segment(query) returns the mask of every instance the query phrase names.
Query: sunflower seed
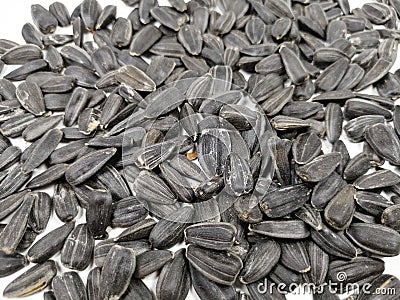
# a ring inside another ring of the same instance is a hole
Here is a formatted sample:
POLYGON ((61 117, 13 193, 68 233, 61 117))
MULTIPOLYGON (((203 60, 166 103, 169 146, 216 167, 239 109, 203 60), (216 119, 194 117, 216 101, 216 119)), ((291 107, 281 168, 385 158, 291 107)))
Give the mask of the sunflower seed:
POLYGON ((339 164, 342 157, 340 153, 335 152, 319 156, 308 163, 298 168, 297 171, 298 176, 302 178, 304 181, 311 182, 318 182, 324 179, 330 175, 335 169, 339 164))
POLYGON ((395 173, 390 170, 380 170, 370 174, 364 175, 358 178, 353 184, 357 189, 366 190, 379 189, 377 188, 389 187, 399 183, 400 181, 400 177, 395 173))
POLYGON ((363 250, 375 255, 382 256, 395 256, 399 254, 400 250, 400 234, 393 229, 382 225, 376 224, 367 224, 360 223, 356 224, 352 224, 347 231, 348 235, 353 242, 363 250), (380 243, 384 237, 386 243, 380 243))
POLYGON ((110 158, 116 153, 117 149, 115 148, 104 149, 95 151, 87 154, 83 156, 70 165, 69 169, 65 173, 66 180, 72 185, 77 185, 83 182, 88 179, 92 176, 105 165, 110 158))
POLYGON ((0 263, 1 261, 0 268, 0 277, 5 277, 10 275, 18 271, 23 268, 28 264, 26 258, 21 254, 17 253, 11 254, 7 254, 3 252, 0 252, 0 263))
POLYGON ((50 284, 52 279, 56 276, 57 272, 56 264, 53 260, 49 260, 42 264, 38 264, 28 270, 15 279, 9 284, 6 287, 3 293, 4 297, 24 297, 38 292, 44 289, 50 284))
POLYGON ((64 266, 70 269, 82 270, 86 269, 89 265, 91 261, 93 253, 94 245, 94 240, 86 224, 80 224, 75 227, 66 240, 63 246, 61 253, 61 261, 64 266))
POLYGON ((32 193, 29 193, 24 196, 24 200, 7 225, 0 234, 0 250, 6 253, 13 253, 22 239, 28 224, 29 215, 33 206, 35 198, 32 193))
POLYGON ((98 30, 106 27, 115 20, 116 16, 117 8, 115 5, 107 5, 102 11, 97 20, 95 29, 98 30))
POLYGON ((397 216, 398 216, 399 212, 399 205, 397 204, 389 207, 384 210, 381 216, 381 223, 397 231, 399 231, 399 224, 397 216))
POLYGON ((43 37, 42 33, 41 33, 37 30, 35 26, 29 23, 26 23, 22 28, 21 33, 24 39, 27 44, 33 44, 43 49, 44 47, 42 39, 43 37))
POLYGON ((342 232, 336 232, 331 230, 327 226, 323 225, 321 230, 317 231, 312 231, 311 236, 312 240, 323 250, 327 253, 338 257, 342 257, 347 259, 349 258, 351 259, 356 257, 358 253, 354 245, 344 236, 342 232))
POLYGON ((97 1, 98 0, 84 0, 80 6, 80 15, 86 27, 89 31, 93 31, 97 22, 102 11, 102 9, 100 5, 97 1))
POLYGON ((90 271, 87 278, 87 282, 86 286, 87 294, 89 300, 93 300, 97 299, 100 295, 100 290, 101 274, 101 270, 98 266, 90 271))
POLYGON ((56 299, 68 299, 72 300, 73 299, 86 300, 87 296, 85 286, 83 282, 78 273, 74 272, 66 272, 61 275, 55 277, 52 281, 52 286, 56 299))
POLYGON ((44 100, 42 92, 37 84, 33 83, 23 82, 17 87, 16 94, 17 97, 22 106, 28 111, 37 116, 43 115, 46 111, 44 100))
POLYGON ((243 263, 239 257, 233 254, 229 254, 225 252, 220 252, 213 250, 203 249, 193 245, 189 245, 186 255, 188 260, 192 267, 193 267, 208 279, 220 284, 227 285, 232 285, 239 273, 241 268, 243 267, 243 263))
POLYGON ((70 25, 71 23, 70 13, 69 12, 66 6, 62 3, 58 2, 53 2, 49 7, 49 12, 57 19, 58 23, 61 27, 65 27, 70 25))
POLYGON ((293 185, 295 186, 290 186, 267 193, 260 203, 260 208, 268 217, 273 218, 277 218, 285 216, 298 209, 305 204, 305 202, 310 198, 311 190, 304 185, 293 185))
POLYGON ((38 4, 35 4, 31 6, 31 12, 32 18, 35 24, 42 33, 47 34, 52 33, 56 30, 58 23, 57 19, 47 10, 42 6, 38 4))
POLYGON ((356 192, 353 186, 348 185, 343 189, 331 199, 325 208, 324 213, 324 217, 328 224, 332 227, 338 230, 343 230, 347 228, 350 224, 355 211, 355 204, 354 197, 356 192), (337 212, 339 211, 338 207, 340 207, 340 213, 337 212))
POLYGON ((37 167, 43 163, 51 154, 53 152, 60 142, 63 134, 61 130, 57 129, 52 129, 35 142, 35 147, 25 161, 22 166, 22 172, 26 173, 30 173, 37 167))
POLYGON ((264 221, 257 224, 253 224, 249 226, 250 231, 254 232, 258 234, 265 235, 270 237, 292 239, 302 239, 307 237, 311 234, 304 222, 299 220, 287 220, 285 221, 264 221))
POLYGON ((191 278, 189 272, 189 265, 186 259, 185 254, 185 249, 181 249, 174 253, 174 258, 164 266, 160 273, 157 283, 156 290, 157 298, 161 300, 166 299, 185 299, 189 292, 191 284, 191 278))
POLYGON ((139 255, 136 258, 136 266, 134 274, 135 278, 143 278, 152 273, 160 269, 167 263, 172 260, 174 256, 172 252, 167 250, 152 250, 154 251, 149 251, 139 255))
POLYGON ((75 226, 75 222, 69 222, 57 228, 50 232, 35 243, 29 250, 27 255, 27 259, 32 262, 37 263, 42 263, 49 259, 61 250, 63 246, 65 241, 75 226))
POLYGON ((126 248, 117 245, 112 247, 106 258, 102 269, 100 283, 100 295, 101 299, 113 299, 121 297, 124 294, 128 287, 136 266, 136 258, 135 253, 132 249, 126 248))

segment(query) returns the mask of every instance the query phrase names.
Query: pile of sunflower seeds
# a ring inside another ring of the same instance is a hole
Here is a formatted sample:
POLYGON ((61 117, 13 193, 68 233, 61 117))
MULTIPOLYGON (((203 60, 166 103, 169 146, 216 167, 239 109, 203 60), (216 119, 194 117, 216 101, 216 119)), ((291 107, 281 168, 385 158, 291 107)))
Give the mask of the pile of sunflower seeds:
POLYGON ((392 0, 368 3, 351 11, 347 0, 191 0, 169 0, 170 6, 160 6, 156 0, 122 0, 133 9, 128 18, 118 17, 116 6, 101 7, 97 0, 85 0, 70 14, 64 4, 55 1, 48 9, 38 4, 31 7, 33 23, 26 23, 21 30, 26 45, 0 39, 0 67, 4 75, 0 82, 0 220, 7 222, 0 225, 0 277, 10 276, 31 264, 26 271, 9 283, 3 292, 4 297, 24 297, 46 289, 44 299, 75 300, 85 299, 186 300, 191 286, 201 300, 222 299, 285 299, 284 293, 276 288, 279 283, 286 293, 303 283, 314 284, 313 299, 339 299, 338 293, 350 292, 356 300, 400 299, 400 280, 386 273, 382 257, 392 257, 400 254, 400 177, 395 170, 400 164, 400 110, 395 101, 400 95, 400 70, 391 72, 396 59, 400 34, 400 1, 392 0), (351 158, 343 140, 346 136, 349 141, 362 145, 362 152, 351 158), (142 279, 159 271, 155 292, 142 279), (12 139, 21 137, 31 145, 25 149, 12 145, 12 139), (47 226, 54 213, 62 225, 51 231, 47 226), (338 284, 337 294, 319 288, 328 282, 338 284), (86 285, 77 271, 90 270, 86 285), (71 34, 56 33, 57 27, 71 27, 71 34), (373 292, 382 288, 391 289, 392 294, 378 295, 373 292), (348 289, 348 284, 359 285, 360 293, 348 289), (370 294, 361 288, 367 284, 371 285, 370 294), (374 94, 366 92, 371 86, 378 91, 374 94), (83 211, 86 223, 78 222, 83 211), (53 257, 60 254, 60 263, 53 257))

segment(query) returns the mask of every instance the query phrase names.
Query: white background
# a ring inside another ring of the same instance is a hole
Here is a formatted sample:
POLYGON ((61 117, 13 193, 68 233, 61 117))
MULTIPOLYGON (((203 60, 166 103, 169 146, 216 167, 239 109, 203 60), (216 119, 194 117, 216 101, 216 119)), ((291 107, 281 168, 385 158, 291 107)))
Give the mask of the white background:
MULTIPOLYGON (((21 35, 21 29, 24 24, 28 22, 32 22, 30 12, 30 8, 31 4, 41 4, 46 8, 55 1, 49 0, 22 0, 6 1, 2 0, 0 11, 0 38, 10 39, 22 44, 24 41, 21 35)), ((133 8, 127 7, 121 0, 98 0, 103 8, 107 5, 112 4, 118 7, 118 16, 127 17, 133 8)), ((393 274, 400 278, 400 257, 396 258, 385 259, 386 263, 386 273, 393 274)), ((0 299, 3 299, 2 292, 8 283, 26 270, 27 268, 5 278, 0 278, 0 299)), ((53 229, 63 224, 53 215, 45 233, 37 237, 37 240, 53 229)), ((82 1, 80 0, 58 0, 65 3, 71 13, 76 6, 82 1)), ((362 150, 360 145, 348 145, 351 157, 353 157, 362 150)), ((153 274, 146 279, 145 282, 153 291, 155 288, 156 276, 153 274)), ((351 8, 359 7, 363 4, 372 1, 354 0, 350 0, 351 8)), ((308 295, 296 296, 290 295, 287 299, 313 299, 308 295)), ((18 140, 14 143, 24 149, 27 145, 24 141, 18 140)), ((24 299, 42 299, 42 292, 24 299)), ((199 299, 192 290, 187 299, 190 300, 199 299)), ((84 223, 84 218, 82 210, 78 217, 77 223, 84 223)), ((72 34, 72 28, 70 27, 57 32, 72 34)), ((87 271, 79 273, 86 284, 87 271)), ((69 271, 62 268, 59 262, 59 254, 52 259, 58 260, 59 270, 69 271)), ((399 67, 400 63, 397 61, 392 71, 396 71, 399 67)), ((119 231, 113 230, 111 237, 114 237, 119 231)), ((1 75, 7 74, 10 69, 6 68, 1 75)), ((168 0, 162 0, 160 2, 163 6, 168 0)), ((341 137, 345 140, 345 134, 341 137)), ((6 222, 3 219, 2 223, 6 222)), ((32 267, 31 264, 28 268, 32 267)))

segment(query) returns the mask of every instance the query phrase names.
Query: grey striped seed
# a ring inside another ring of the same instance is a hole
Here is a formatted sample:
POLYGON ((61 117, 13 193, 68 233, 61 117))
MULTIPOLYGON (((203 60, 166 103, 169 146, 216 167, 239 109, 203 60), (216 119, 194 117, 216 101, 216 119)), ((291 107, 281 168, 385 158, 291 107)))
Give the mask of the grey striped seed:
POLYGON ((43 41, 43 34, 38 31, 35 26, 34 27, 31 23, 27 23, 22 27, 21 32, 22 36, 27 44, 32 44, 37 46, 41 48, 42 49, 44 48, 43 41))
POLYGON ((335 89, 338 85, 346 73, 349 65, 349 59, 345 58, 340 58, 329 66, 329 67, 325 69, 323 73, 319 76, 315 83, 318 88, 325 91, 330 91, 335 90, 335 89))
POLYGON ((110 39, 114 46, 122 48, 129 45, 131 41, 133 33, 132 25, 130 20, 129 19, 121 18, 117 18, 117 19, 114 24, 111 32, 110 39))
POLYGON ((311 234, 309 230, 304 222, 300 220, 287 220, 283 221, 263 221, 257 224, 251 224, 249 228, 250 231, 258 234, 265 235, 270 237, 290 239, 302 239, 307 237, 311 234))
POLYGON ((367 142, 378 155, 387 160, 392 164, 396 165, 400 165, 400 141, 395 131, 392 126, 381 124, 377 124, 371 126, 366 129, 365 133, 365 137, 367 142))
POLYGON ((110 225, 112 212, 112 203, 113 199, 111 194, 109 191, 99 190, 93 189, 89 203, 89 204, 86 210, 86 219, 88 228, 92 235, 94 239, 103 239, 108 237, 106 230, 109 225, 110 225))
POLYGON ((11 146, 6 149, 0 154, 0 169, 3 170, 10 166, 18 161, 21 155, 21 150, 19 147, 15 146, 11 146))
POLYGON ((273 240, 268 240, 266 241, 260 242, 253 245, 248 253, 244 262, 244 266, 240 274, 240 281, 245 284, 253 283, 265 277, 269 273, 278 261, 281 255, 281 248, 279 244, 273 240))
POLYGON ((393 202, 387 199, 381 195, 376 193, 370 192, 360 191, 355 194, 355 199, 358 205, 369 214, 373 216, 380 217, 383 212, 385 209, 393 205, 393 202))
POLYGON ((400 212, 400 205, 396 204, 389 207, 384 210, 381 216, 381 223, 399 232, 400 228, 400 226, 398 216, 400 212))
POLYGON ((310 271, 311 267, 306 247, 305 243, 301 241, 292 241, 290 242, 284 242, 280 244, 281 248, 281 256, 280 260, 282 264, 290 269, 300 273, 306 273, 310 271))
POLYGON ((305 204, 305 205, 295 212, 295 216, 309 225, 317 231, 322 229, 322 218, 320 213, 318 210, 307 204, 305 204))
POLYGON ((147 74, 155 83, 158 86, 165 82, 165 81, 175 68, 176 64, 174 60, 173 59, 161 56, 156 56, 154 57, 153 57, 146 71, 147 74))
POLYGON ((133 36, 129 51, 130 55, 135 56, 140 56, 149 49, 161 38, 162 34, 159 30, 158 28, 153 25, 147 25, 142 28, 133 36))
POLYGON ((91 177, 104 166, 111 157, 116 153, 117 149, 115 148, 108 148, 104 149, 98 150, 87 154, 83 156, 70 165, 69 169, 65 173, 66 180, 72 185, 77 185, 82 183, 91 177))
POLYGON ((89 31, 93 31, 97 22, 102 11, 102 9, 100 5, 97 0, 84 0, 80 6, 80 15, 86 27, 89 31))
POLYGON ((180 29, 178 33, 178 39, 182 45, 190 54, 195 55, 199 55, 202 49, 202 45, 203 41, 202 35, 200 29, 199 29, 192 25, 185 25, 180 28, 180 29))
POLYGON ((47 234, 35 243, 29 250, 27 254, 27 258, 30 262, 37 263, 42 263, 49 259, 54 255, 60 251, 63 247, 65 241, 75 226, 75 222, 69 222, 53 230, 47 234))
POLYGON ((271 192, 267 192, 263 199, 261 200, 260 205, 261 210, 270 218, 279 218, 288 215, 303 206, 310 197, 311 191, 306 185, 300 184, 298 185, 289 186, 279 189, 275 190, 271 192))
POLYGON ((173 259, 166 264, 162 269, 159 276, 156 287, 156 294, 158 299, 162 300, 173 299, 182 300, 186 299, 190 289, 191 285, 191 278, 189 272, 189 264, 185 256, 185 249, 181 249, 174 253, 173 259))
POLYGON ((52 199, 47 193, 43 192, 33 192, 32 194, 35 199, 29 216, 28 223, 33 230, 38 234, 42 233, 47 226, 48 221, 49 221, 53 206, 52 199))
POLYGON ((356 208, 354 198, 356 192, 355 188, 351 185, 347 185, 337 194, 331 199, 325 208, 324 213, 324 217, 327 223, 332 227, 337 230, 343 230, 349 227, 353 217, 356 208))
MULTIPOLYGON (((79 47, 75 45, 67 45, 62 48, 60 52, 64 59, 72 64, 76 64, 85 67, 89 69, 93 69, 93 66, 89 55, 86 51, 79 47)), ((84 0, 87 1, 92 1, 90 0, 84 0)))
POLYGON ((186 14, 180 13, 176 11, 169 7, 153 7, 150 11, 152 17, 158 21, 163 25, 175 31, 179 31, 180 27, 185 23, 187 22, 189 18, 186 14))
POLYGON ((63 118, 62 116, 49 116, 51 117, 47 117, 39 119, 25 128, 26 129, 22 132, 22 136, 25 140, 26 141, 31 142, 41 137, 48 131, 56 127, 60 122, 63 118))
POLYGON ((172 204, 176 202, 176 197, 168 186, 157 174, 147 171, 141 171, 139 175, 133 184, 137 199, 143 203, 153 202, 159 204, 172 204))
POLYGON ((390 170, 380 170, 373 173, 364 175, 358 178, 353 184, 355 188, 362 190, 369 190, 381 188, 388 187, 395 185, 400 182, 400 176, 390 170))
POLYGON ((44 48, 43 41, 43 34, 37 30, 35 26, 30 23, 26 23, 21 29, 21 33, 26 43, 35 45, 41 48, 42 49, 44 48))
POLYGON ((152 92, 156 90, 156 85, 152 79, 141 70, 133 66, 129 65, 121 68, 118 71, 115 75, 115 77, 120 83, 125 84, 139 91, 152 92))
MULTIPOLYGON (((289 77, 294 84, 300 84, 307 80, 308 80, 309 76, 298 56, 291 50, 287 47, 285 47, 285 46, 281 48, 279 52, 281 56, 283 64, 284 64, 286 72, 289 77)), ((271 2, 273 1, 268 1, 271 2)))
POLYGON ((101 268, 97 267, 96 267, 89 272, 87 279, 86 289, 88 298, 88 300, 94 300, 99 299, 100 295, 100 291, 101 273, 101 268))
POLYGON ((35 145, 30 154, 25 161, 22 166, 22 172, 26 173, 26 174, 31 172, 45 161, 57 147, 61 140, 63 135, 62 131, 58 129, 52 129, 44 134, 40 139, 35 142, 35 145))
POLYGON ((136 266, 136 257, 135 252, 131 249, 115 245, 111 249, 107 255, 102 268, 100 283, 100 299, 118 299, 124 294, 128 287, 136 266))
POLYGON ((325 281, 329 266, 329 255, 325 252, 319 247, 318 247, 316 243, 309 241, 307 244, 307 250, 309 258, 311 268, 310 273, 310 277, 313 283, 319 285, 324 283, 325 281))
POLYGON ((101 268, 103 265, 106 257, 111 248, 115 245, 119 245, 126 248, 130 248, 133 249, 136 254, 136 256, 138 256, 146 252, 151 250, 150 245, 147 241, 143 240, 130 241, 124 242, 115 242, 111 240, 100 241, 95 247, 94 252, 94 262, 96 266, 101 268))
POLYGON ((327 253, 335 256, 344 258, 348 259, 352 259, 356 257, 358 253, 356 248, 345 235, 341 232, 337 232, 330 229, 327 226, 323 225, 321 230, 317 231, 311 231, 311 237, 314 242, 323 250, 327 253))
POLYGON ((43 115, 46 111, 44 100, 42 92, 37 84, 27 82, 23 82, 17 87, 16 94, 17 98, 23 107, 28 111, 37 116, 43 115))
POLYGON ((360 83, 355 87, 355 90, 358 91, 365 89, 365 88, 381 79, 388 73, 390 69, 393 65, 392 61, 386 58, 381 58, 376 61, 376 62, 364 76, 360 83))
POLYGON ((71 186, 66 183, 58 183, 55 187, 53 199, 55 212, 57 216, 60 220, 64 222, 68 222, 72 220, 77 216, 79 211, 78 208, 78 202, 75 193, 72 189, 71 186))
POLYGON ((82 112, 86 105, 88 100, 88 94, 87 90, 83 88, 77 87, 73 92, 69 101, 65 109, 64 121, 64 125, 68 127, 71 127, 78 119, 80 113, 82 112))
POLYGON ((115 20, 117 11, 117 7, 114 5, 108 5, 103 8, 103 9, 97 20, 95 29, 98 30, 106 27, 115 20))
POLYGON ((143 278, 152 273, 161 269, 165 264, 169 262, 174 258, 174 254, 168 250, 151 250, 136 256, 136 266, 134 274, 134 277, 139 278, 143 278))
POLYGON ((324 179, 330 175, 335 169, 339 164, 342 158, 341 154, 337 152, 333 152, 331 153, 319 156, 308 163, 304 165, 299 167, 296 172, 300 178, 307 182, 318 182, 324 179))
POLYGON ((54 292, 56 299, 77 300, 88 300, 87 295, 84 283, 83 282, 78 273, 74 272, 66 272, 61 275, 55 277, 52 281, 52 288, 54 292))
POLYGON ((210 249, 219 250, 226 250, 230 249, 235 241, 235 237, 237 233, 237 229, 232 225, 228 223, 223 223, 200 223, 187 227, 184 232, 185 236, 185 241, 190 244, 192 243, 198 246, 210 249))
POLYGON ((385 256, 389 257, 398 255, 400 251, 400 233, 391 228, 378 224, 354 223, 347 230, 347 234, 352 241, 359 247, 363 250, 374 255, 381 256, 385 256), (382 243, 382 240, 385 240, 385 243, 382 243))
POLYGON ((228 300, 229 299, 236 299, 237 295, 235 288, 233 286, 229 286, 216 283, 210 280, 205 276, 194 268, 190 267, 191 278, 194 289, 201 300, 214 299, 228 300))
POLYGON ((327 132, 327 137, 329 141, 329 142, 333 144, 335 142, 340 138, 342 130, 343 119, 343 115, 341 109, 339 105, 335 103, 329 103, 326 108, 325 113, 325 121, 327 132))
POLYGON ((161 219, 154 227, 150 233, 149 240, 153 247, 159 249, 164 249, 169 248, 182 240, 184 235, 184 230, 193 219, 194 214, 194 210, 192 206, 186 206, 188 207, 183 207, 168 215, 167 218, 161 219))
POLYGON ((19 190, 31 177, 32 173, 25 174, 21 169, 21 165, 17 164, 7 175, 1 182, 0 185, 0 197, 1 199, 11 195, 15 192, 19 190))
POLYGON ((95 241, 86 224, 78 224, 70 234, 66 240, 62 249, 61 254, 61 261, 64 266, 70 269, 81 270, 79 271, 86 269, 89 265, 92 259, 93 252, 95 241))
POLYGON ((11 254, 7 254, 3 252, 0 252, 0 278, 8 276, 16 272, 25 267, 28 263, 26 259, 22 254, 16 253, 11 254))
POLYGON ((385 120, 384 116, 372 115, 364 115, 366 116, 361 116, 348 121, 346 125, 345 124, 344 129, 347 135, 352 142, 360 142, 364 140, 365 134, 365 130, 371 126, 379 123, 384 124, 385 120))
POLYGON ((351 181, 355 180, 361 176, 368 172, 368 171, 371 167, 370 157, 366 154, 364 153, 360 153, 351 159, 346 166, 343 172, 343 178, 346 180, 351 181))
POLYGON ((186 202, 190 202, 194 199, 194 194, 192 189, 189 185, 189 183, 184 176, 183 176, 171 166, 171 164, 165 162, 159 165, 161 173, 165 180, 168 184, 173 192, 177 195, 180 200, 186 202))
POLYGON ((31 6, 31 13, 33 21, 40 31, 45 34, 53 33, 56 30, 58 23, 57 19, 47 10, 42 6, 38 4, 35 4, 31 6))
POLYGON ((228 254, 227 252, 211 250, 198 247, 193 245, 188 245, 186 256, 189 261, 190 265, 193 267, 208 279, 220 284, 227 285, 232 285, 235 281, 240 271, 243 267, 242 260, 236 255, 232 253, 228 254))
POLYGON ((320 138, 314 133, 310 132, 311 133, 305 133, 298 135, 292 146, 292 151, 294 159, 298 164, 306 164, 310 162, 315 158, 321 153, 322 143, 320 138))
POLYGON ((59 2, 53 2, 49 7, 49 12, 57 19, 58 23, 61 27, 65 27, 70 25, 71 23, 70 13, 69 12, 67 8, 63 3, 59 2))
POLYGON ((365 72, 363 68, 356 64, 350 64, 345 75, 343 77, 341 81, 337 87, 338 90, 350 90, 354 88, 361 81, 364 76, 365 72))
POLYGON ((0 250, 6 253, 13 253, 17 249, 18 245, 22 239, 27 227, 29 216, 35 200, 34 194, 29 193, 24 196, 24 200, 7 225, 0 234, 0 250))
POLYGON ((11 214, 20 206, 24 199, 24 196, 30 191, 28 190, 23 190, 25 191, 18 192, 11 195, 0 200, 0 220, 4 219, 5 218, 11 214))
POLYGON ((156 224, 160 224, 155 222, 155 220, 151 218, 148 218, 143 220, 136 223, 125 230, 117 237, 113 240, 116 242, 120 242, 133 241, 145 238, 148 238, 156 224))
POLYGON ((2 61, 6 64, 9 65, 17 65, 24 64, 37 59, 41 59, 43 56, 42 50, 38 46, 30 44, 28 45, 22 45, 11 48, 1 56, 2 61))
POLYGON ((6 287, 3 293, 3 296, 9 298, 21 297, 25 297, 38 292, 46 288, 50 283, 52 279, 56 276, 57 272, 56 263, 52 259, 42 264, 38 264, 28 270, 15 279, 9 284, 6 287))

